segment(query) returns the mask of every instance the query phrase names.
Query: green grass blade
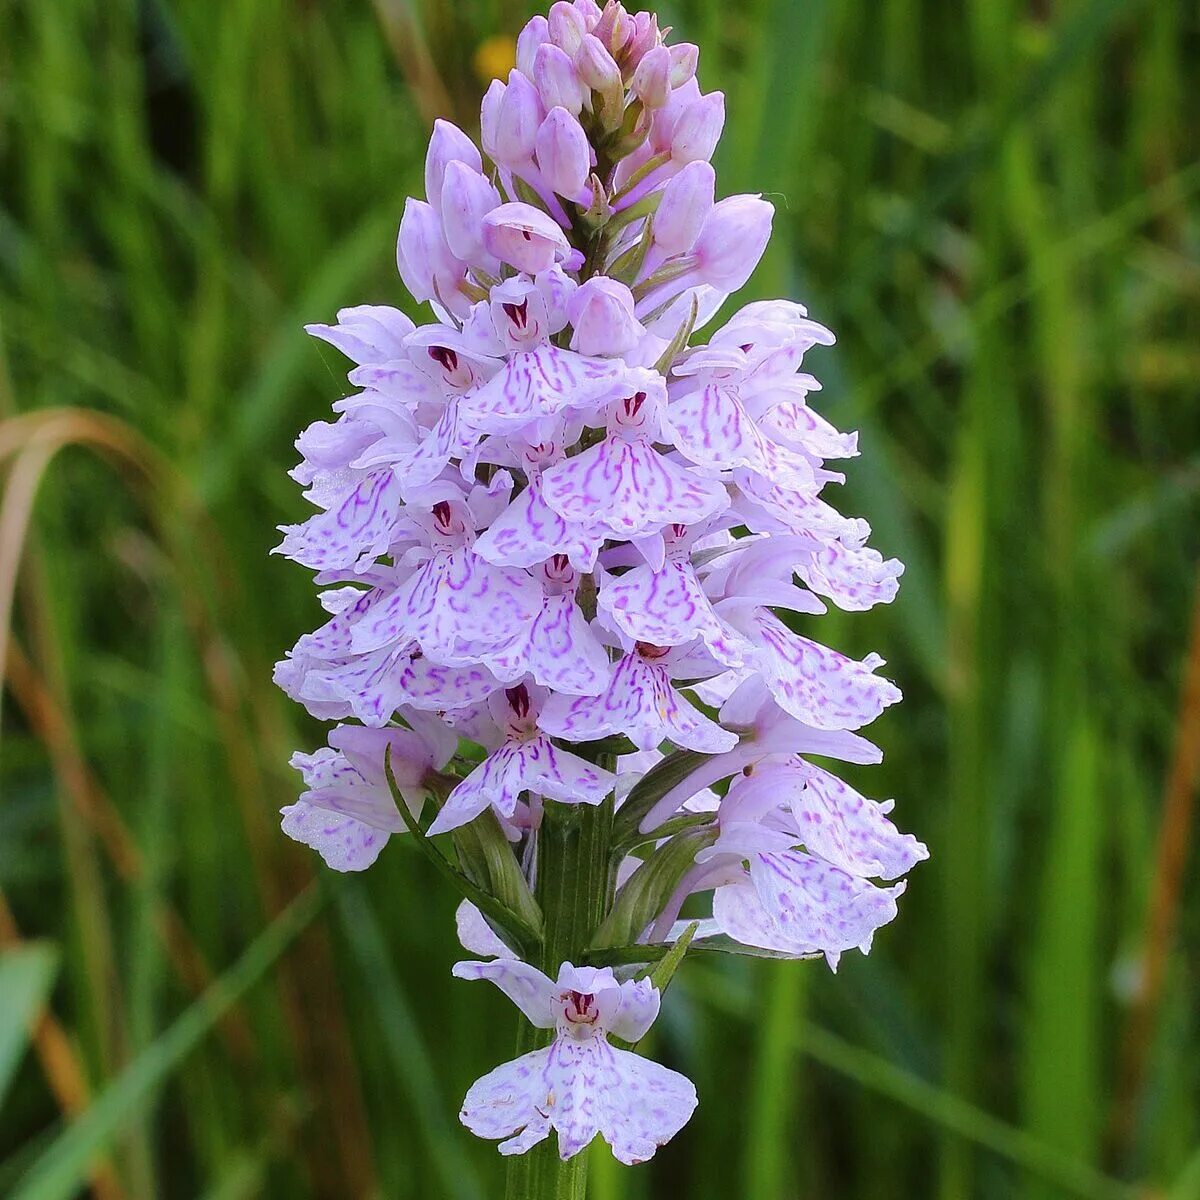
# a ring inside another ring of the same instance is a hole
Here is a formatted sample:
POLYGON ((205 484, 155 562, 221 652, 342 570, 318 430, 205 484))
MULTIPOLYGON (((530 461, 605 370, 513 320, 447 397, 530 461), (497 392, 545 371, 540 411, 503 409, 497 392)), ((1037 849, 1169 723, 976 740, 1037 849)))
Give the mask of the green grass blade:
POLYGON ((341 925, 375 1011, 396 1079, 406 1092, 441 1184, 440 1194, 458 1200, 479 1200, 483 1194, 469 1160, 461 1153, 459 1132, 452 1128, 445 1116, 450 1110, 420 1026, 393 963, 375 912, 358 880, 338 879, 334 891, 341 925))
MULTIPOLYGON (((799 1016, 780 1038, 779 1045, 787 1045, 865 1088, 892 1099, 939 1128, 960 1136, 1084 1200, 1135 1200, 1141 1192, 1074 1160, 1020 1129, 992 1115, 912 1073, 854 1045, 799 1016)), ((687 979, 687 987, 708 1004, 726 1015, 749 1020, 751 1016, 747 999, 714 975, 694 973, 687 979)))
POLYGON ((238 999, 264 977, 278 959, 318 913, 323 901, 317 888, 310 888, 296 898, 258 937, 221 977, 96 1097, 90 1107, 52 1143, 19 1183, 10 1200, 67 1200, 84 1185, 91 1160, 136 1114, 139 1106, 165 1082, 238 999))
POLYGON ((0 953, 0 1106, 3 1101, 19 1065, 22 1054, 28 1042, 32 1025, 49 995, 58 967, 58 950, 47 943, 29 943, 11 947, 0 953))

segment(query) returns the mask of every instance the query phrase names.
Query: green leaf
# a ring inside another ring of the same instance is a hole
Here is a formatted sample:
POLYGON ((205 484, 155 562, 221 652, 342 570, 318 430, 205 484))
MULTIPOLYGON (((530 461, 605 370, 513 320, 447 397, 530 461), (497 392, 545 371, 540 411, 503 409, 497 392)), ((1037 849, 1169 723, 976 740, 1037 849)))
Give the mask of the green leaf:
POLYGON ((621 850, 625 850, 646 840, 640 831, 641 823, 660 799, 701 765, 711 760, 711 755, 691 750, 677 750, 653 767, 633 788, 617 815, 614 826, 615 845, 621 850))
POLYGON ((693 864, 697 853, 714 842, 718 836, 715 827, 677 834, 652 853, 625 883, 618 894, 613 909, 594 935, 591 943, 598 948, 634 943, 652 921, 661 913, 681 879, 693 864))
POLYGON ((665 992, 692 943, 699 926, 699 921, 692 921, 667 952, 645 975, 650 979, 651 984, 661 992, 665 992))
POLYGON ((480 874, 475 881, 522 921, 539 936, 542 926, 542 914, 513 852, 512 845, 505 836, 494 814, 488 810, 452 833, 459 855, 466 858, 480 874))
POLYGON ((58 954, 56 947, 46 942, 31 942, 12 947, 0 954, 0 1105, 15 1074, 30 1036, 32 1025, 47 999, 57 972, 58 954))
POLYGON ((698 301, 693 293, 688 316, 681 324, 655 365, 655 370, 663 374, 667 373, 678 355, 685 349, 694 330, 698 315, 698 301))
POLYGON ((136 1119, 142 1106, 243 995, 259 981, 319 912, 324 897, 312 886, 290 903, 249 947, 237 961, 96 1096, 90 1107, 52 1142, 19 1183, 9 1200, 68 1200, 84 1185, 92 1159, 132 1120, 136 1119))
MULTIPOLYGON (((1057 1184, 1062 1190, 1088 1200, 1137 1200, 1140 1190, 1113 1179, 917 1075, 851 1043, 798 1015, 787 1035, 787 1041, 800 1052, 858 1084, 903 1105, 938 1126, 986 1148, 1035 1175, 1057 1184)), ((688 980, 688 989, 716 1010, 745 1019, 753 1017, 749 997, 713 972, 698 972, 688 980)))
MULTIPOLYGON (((536 923, 527 920, 490 892, 481 887, 448 860, 436 847, 411 812, 396 783, 391 765, 391 747, 385 753, 385 773, 396 807, 419 849, 462 895, 476 905, 485 916, 498 925, 505 935, 505 940, 528 961, 538 952, 542 935, 540 909, 536 913, 536 923)), ((486 860, 487 853, 481 844, 467 843, 486 860)), ((536 910, 536 904, 530 896, 530 901, 536 910)), ((512 850, 506 850, 510 859, 512 850)))
POLYGON ((336 882, 335 897, 342 928, 377 1015, 383 1046, 395 1077, 406 1093, 440 1183, 439 1194, 459 1200, 477 1200, 482 1194, 469 1158, 461 1153, 459 1133, 451 1128, 445 1114, 452 1111, 445 1102, 439 1073, 390 952, 385 936, 361 880, 341 876, 336 882))

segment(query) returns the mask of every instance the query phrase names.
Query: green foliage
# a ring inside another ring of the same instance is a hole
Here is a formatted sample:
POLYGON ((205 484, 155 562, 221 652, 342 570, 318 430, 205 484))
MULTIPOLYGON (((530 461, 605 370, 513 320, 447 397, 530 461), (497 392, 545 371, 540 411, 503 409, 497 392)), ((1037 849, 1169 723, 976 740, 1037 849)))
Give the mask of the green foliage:
POLYGON ((3 1100, 15 1074, 35 1023, 48 997, 57 968, 57 956, 53 947, 45 944, 34 943, 26 946, 13 947, 0 953, 0 1105, 3 1100))
MULTIPOLYGON (((842 650, 881 650, 907 698, 873 728, 888 761, 854 776, 867 794, 898 797, 897 820, 930 843, 893 924, 838 969, 691 953, 674 981, 651 1051, 696 1079, 702 1103, 688 1129, 649 1166, 629 1172, 593 1155, 595 1197, 813 1199, 1200 1196, 1200 906, 1194 866, 1168 898, 1177 932, 1147 1035, 1126 1043, 1145 939, 1200 539, 1197 13, 1175 0, 966 1, 672 0, 661 18, 701 48, 704 87, 726 90, 729 122, 718 163, 721 192, 762 191, 777 205, 776 238, 747 295, 798 297, 840 340, 810 360, 826 389, 815 401, 838 427, 863 431, 842 506, 871 520, 877 547, 908 565, 892 607, 823 627, 842 650)), ((287 907, 322 868, 280 835, 274 812, 296 794, 288 753, 317 745, 321 732, 271 687, 271 662, 319 617, 302 571, 268 555, 276 526, 306 511, 290 480, 293 436, 344 390, 344 362, 300 331, 348 302, 401 303, 392 250, 404 195, 421 191, 423 139, 434 112, 472 124, 483 85, 475 60, 496 64, 531 6, 511 0, 388 0, 342 5, 259 0, 13 0, 0 7, 0 614, 25 502, 33 514, 14 598, 0 740, 0 945, 20 936, 56 944, 61 972, 48 999, 63 1040, 26 1053, 25 1015, 50 989, 49 958, 21 1004, 6 999, 19 949, 0 953, 0 1192, 22 1196, 178 1197, 499 1195, 500 1156, 456 1127, 457 1102, 474 1077, 512 1052, 510 1008, 490 990, 452 981, 454 895, 434 864, 398 837, 367 876, 287 907)))

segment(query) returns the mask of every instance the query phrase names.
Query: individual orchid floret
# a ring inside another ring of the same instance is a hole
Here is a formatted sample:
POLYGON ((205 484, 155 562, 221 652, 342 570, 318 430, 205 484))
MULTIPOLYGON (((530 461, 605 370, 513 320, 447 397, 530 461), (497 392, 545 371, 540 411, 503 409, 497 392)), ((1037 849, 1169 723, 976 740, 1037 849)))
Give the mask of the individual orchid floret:
POLYGON ((564 0, 557 0, 550 8, 548 18, 548 32, 553 43, 567 53, 574 55, 589 32, 589 27, 581 8, 564 0))
POLYGON ((370 729, 349 725, 338 725, 329 735, 329 746, 310 755, 296 752, 290 764, 302 773, 306 789, 295 803, 283 809, 282 829, 288 836, 317 850, 330 868, 340 871, 360 871, 372 865, 390 836, 405 829, 385 777, 384 756, 387 751, 393 774, 404 800, 415 817, 419 815, 427 794, 426 774, 443 767, 454 752, 456 739, 439 720, 413 714, 414 729, 370 729))
POLYGON ((575 291, 570 304, 569 314, 572 327, 571 348, 587 356, 619 356, 635 347, 645 331, 634 314, 635 305, 631 291, 625 284, 604 276, 593 276, 575 291))
POLYGON ((685 526, 673 525, 664 530, 664 558, 657 568, 647 563, 617 575, 606 576, 598 599, 599 610, 623 633, 633 640, 663 646, 689 645, 699 636, 710 654, 727 667, 741 667, 753 652, 749 642, 717 614, 696 572, 688 549, 691 539, 685 526))
POLYGON ((616 128, 622 104, 623 82, 620 68, 609 52, 598 38, 588 33, 582 40, 574 58, 575 65, 581 79, 599 97, 603 121, 608 129, 616 128))
POLYGON ((672 88, 678 89, 693 80, 696 74, 698 64, 699 50, 695 44, 689 43, 676 43, 668 48, 671 62, 671 73, 670 80, 672 88))
POLYGON ((393 307, 378 305, 361 305, 340 309, 337 314, 337 325, 309 324, 304 327, 310 335, 320 338, 336 348, 357 364, 375 364, 389 361, 403 356, 404 339, 413 331, 414 325, 410 318, 393 307))
POLYGON ((653 224, 654 247, 664 256, 684 254, 693 247, 714 205, 715 173, 711 165, 704 159, 690 162, 664 186, 653 224))
POLYGON ((494 115, 494 122, 484 124, 484 142, 490 156, 499 164, 514 168, 520 167, 528 161, 534 152, 537 130, 545 114, 537 90, 523 72, 513 69, 498 102, 486 115, 494 115))
POLYGON ((559 46, 551 43, 539 45, 534 57, 532 77, 544 106, 549 111, 560 106, 573 116, 578 117, 589 99, 589 89, 580 78, 571 56, 559 46))
POLYGON ((448 163, 445 169, 440 208, 444 237, 451 252, 458 259, 494 273, 500 261, 485 250, 483 240, 483 223, 486 216, 500 205, 500 196, 494 185, 481 173, 466 163, 456 160, 448 163))
POLYGON ((688 106, 674 124, 670 145, 671 156, 676 163, 683 165, 698 161, 709 161, 714 153, 724 127, 725 115, 724 94, 718 91, 700 97, 688 106))
POLYGON ((599 804, 613 787, 611 774, 556 746, 538 727, 539 706, 544 694, 523 682, 494 696, 488 705, 503 739, 499 747, 485 758, 451 793, 429 829, 430 835, 448 831, 468 822, 491 805, 499 817, 509 821, 516 815, 518 800, 527 791, 563 803, 599 804))
POLYGON ((549 23, 546 17, 537 14, 528 21, 517 37, 515 58, 517 71, 527 78, 532 77, 533 67, 538 49, 550 41, 549 23))
POLYGON ((570 249, 563 231, 550 217, 528 204, 520 202, 510 202, 493 209, 484 219, 483 243, 487 251, 516 269, 534 275, 569 257, 570 249))
POLYGON ((477 1136, 501 1141, 501 1154, 522 1154, 555 1131, 561 1159, 571 1159, 600 1135, 618 1160, 628 1165, 646 1161, 687 1123, 697 1104, 695 1088, 684 1076, 609 1043, 610 1035, 631 1043, 640 1040, 657 1017, 660 994, 647 980, 618 982, 610 968, 595 969, 563 963, 556 982, 525 963, 503 959, 490 962, 459 962, 454 968, 455 977, 493 981, 536 1027, 555 1031, 551 1044, 497 1068, 471 1086, 464 1101, 460 1119, 477 1136))
POLYGON ((610 404, 604 441, 548 470, 544 478, 544 495, 549 506, 567 521, 591 521, 617 538, 627 539, 655 532, 670 524, 696 524, 722 510, 728 503, 726 490, 717 480, 694 473, 670 460, 655 448, 665 390, 661 377, 650 371, 630 371, 624 381, 629 393, 610 404))
POLYGON ((680 747, 711 755, 734 748, 738 736, 709 719, 673 686, 670 648, 639 642, 618 664, 606 689, 598 696, 569 697, 555 694, 542 714, 542 727, 551 733, 572 742, 588 741, 622 733, 640 749, 652 750, 667 740, 680 747))
POLYGON ((770 235, 774 209, 772 205, 758 196, 742 195, 716 202, 706 219, 693 249, 698 264, 697 275, 706 283, 727 292, 735 291, 746 283, 765 251, 770 235))
POLYGON ((876 929, 896 916, 895 902, 905 885, 883 888, 869 882, 872 878, 897 879, 929 853, 913 836, 900 833, 886 816, 891 807, 867 800, 830 773, 795 757, 760 765, 748 775, 738 776, 721 805, 718 841, 698 855, 698 861, 712 864, 733 858, 749 865, 716 888, 713 914, 720 929, 741 942, 799 956, 823 953, 834 968, 842 952, 855 948, 867 952, 876 929))
POLYGON ((546 183, 559 195, 571 199, 577 199, 583 196, 591 165, 591 152, 585 133, 576 118, 563 106, 554 106, 547 114, 538 129, 535 141, 536 162, 546 183))
POLYGON ((666 104, 670 96, 672 63, 669 49, 663 45, 657 45, 643 55, 634 72, 631 82, 631 89, 646 109, 656 109, 666 104))
POLYGON ((504 645, 481 653, 481 661, 500 679, 511 680, 529 675, 539 684, 565 695, 597 695, 605 690, 612 673, 607 650, 596 637, 577 602, 576 593, 580 577, 565 553, 556 553, 531 572, 544 588, 542 608, 533 621, 504 645))
POLYGON ((481 174, 483 169, 479 151, 470 138, 451 122, 440 118, 435 120, 426 156, 424 174, 426 199, 433 209, 440 212, 444 180, 450 163, 458 163, 474 174, 481 174))
POLYGON ((465 278, 466 266, 452 254, 445 239, 439 214, 426 202, 409 199, 401 222, 397 248, 397 263, 400 275, 410 293, 418 300, 432 300, 457 313, 465 312, 466 301, 459 290, 459 284, 465 278))

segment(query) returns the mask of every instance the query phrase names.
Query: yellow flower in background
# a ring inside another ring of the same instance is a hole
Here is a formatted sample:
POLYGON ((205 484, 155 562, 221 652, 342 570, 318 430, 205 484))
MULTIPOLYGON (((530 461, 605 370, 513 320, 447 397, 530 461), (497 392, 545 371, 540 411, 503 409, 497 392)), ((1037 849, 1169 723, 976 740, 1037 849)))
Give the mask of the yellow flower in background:
POLYGON ((499 34, 487 38, 480 43, 475 52, 473 59, 473 66, 477 76, 485 84, 496 78, 504 79, 515 65, 516 44, 514 39, 508 35, 499 34))

